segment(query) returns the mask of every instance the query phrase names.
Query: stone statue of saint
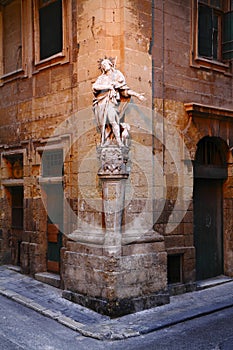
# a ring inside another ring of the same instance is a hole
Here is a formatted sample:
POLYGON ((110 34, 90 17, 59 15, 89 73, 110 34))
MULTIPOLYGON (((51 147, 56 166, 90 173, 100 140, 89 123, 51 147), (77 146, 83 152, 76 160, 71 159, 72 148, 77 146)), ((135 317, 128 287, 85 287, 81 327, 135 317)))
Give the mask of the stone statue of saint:
POLYGON ((116 69, 112 59, 108 58, 105 58, 99 61, 102 74, 98 77, 96 81, 92 86, 94 96, 93 103, 93 109, 101 135, 101 146, 117 143, 118 147, 123 147, 127 139, 127 133, 129 129, 129 125, 126 123, 121 123, 121 119, 123 116, 123 109, 124 101, 127 105, 132 95, 136 97, 141 101, 145 99, 143 95, 135 92, 127 86, 124 75, 120 71, 116 69))

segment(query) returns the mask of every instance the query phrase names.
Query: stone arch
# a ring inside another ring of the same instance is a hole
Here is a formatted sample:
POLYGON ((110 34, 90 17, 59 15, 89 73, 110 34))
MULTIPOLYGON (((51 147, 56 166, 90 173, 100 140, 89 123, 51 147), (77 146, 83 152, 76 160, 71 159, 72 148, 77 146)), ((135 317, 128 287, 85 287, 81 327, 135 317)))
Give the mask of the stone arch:
POLYGON ((194 177, 226 179, 227 177, 227 161, 229 148, 226 143, 222 138, 213 136, 205 136, 197 143, 197 147, 195 156, 194 169, 194 177))
POLYGON ((197 147, 194 164, 194 240, 196 251, 196 276, 198 280, 215 277, 224 273, 224 242, 225 236, 223 230, 223 184, 227 177, 227 161, 229 148, 224 140, 219 137, 211 136, 205 136, 198 142, 197 147))

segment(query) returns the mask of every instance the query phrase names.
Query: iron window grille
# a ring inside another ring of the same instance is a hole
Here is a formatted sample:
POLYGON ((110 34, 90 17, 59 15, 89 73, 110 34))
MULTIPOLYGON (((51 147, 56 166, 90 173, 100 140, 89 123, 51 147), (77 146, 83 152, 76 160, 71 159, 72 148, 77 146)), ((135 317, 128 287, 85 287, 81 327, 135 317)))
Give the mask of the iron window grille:
POLYGON ((43 153, 42 160, 42 173, 43 177, 59 177, 63 176, 63 151, 64 150, 60 149, 58 150, 46 151, 43 153))

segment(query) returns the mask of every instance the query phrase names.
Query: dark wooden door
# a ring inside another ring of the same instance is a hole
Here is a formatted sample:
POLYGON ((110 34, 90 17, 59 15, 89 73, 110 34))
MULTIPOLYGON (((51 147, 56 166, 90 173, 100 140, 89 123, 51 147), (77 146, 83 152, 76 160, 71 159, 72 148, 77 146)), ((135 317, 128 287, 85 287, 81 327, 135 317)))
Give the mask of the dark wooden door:
POLYGON ((59 272, 60 266, 60 250, 62 246, 62 241, 63 219, 63 191, 61 185, 51 185, 46 187, 47 201, 47 214, 48 212, 47 221, 47 238, 48 242, 47 257, 47 270, 53 272, 59 272))
POLYGON ((196 276, 197 280, 201 280, 217 276, 223 273, 223 252, 222 217, 222 180, 204 179, 195 179, 194 192, 194 236, 196 252, 196 276))

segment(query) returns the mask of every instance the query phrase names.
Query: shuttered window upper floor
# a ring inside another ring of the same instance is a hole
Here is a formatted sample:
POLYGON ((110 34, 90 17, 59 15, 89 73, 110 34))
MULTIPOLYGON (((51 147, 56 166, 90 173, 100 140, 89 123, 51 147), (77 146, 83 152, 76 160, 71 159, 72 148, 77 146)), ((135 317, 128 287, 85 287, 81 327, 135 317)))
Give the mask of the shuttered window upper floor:
POLYGON ((69 62, 71 41, 70 39, 71 23, 71 2, 67 0, 0 0, 0 75, 1 83, 20 77, 30 75, 50 66, 69 62))
POLYGON ((230 72, 230 63, 233 58, 233 0, 193 0, 193 36, 192 59, 193 65, 206 66, 204 67, 216 69, 220 71, 230 72))

